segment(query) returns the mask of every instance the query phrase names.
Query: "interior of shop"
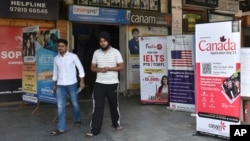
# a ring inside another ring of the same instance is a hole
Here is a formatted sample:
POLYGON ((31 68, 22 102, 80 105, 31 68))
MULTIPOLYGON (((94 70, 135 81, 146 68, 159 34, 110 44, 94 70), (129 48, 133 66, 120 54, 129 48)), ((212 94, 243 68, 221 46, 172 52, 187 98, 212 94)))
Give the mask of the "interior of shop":
POLYGON ((87 87, 83 90, 79 96, 79 99, 87 99, 91 98, 91 94, 93 90, 93 86, 95 81, 96 75, 96 73, 90 71, 92 56, 95 50, 99 48, 99 44, 97 38, 98 33, 102 31, 106 31, 106 32, 110 33, 112 39, 111 40, 111 45, 115 48, 119 49, 119 26, 115 25, 109 25, 91 24, 77 23, 73 23, 73 28, 74 44, 74 48, 73 52, 77 54, 79 57, 84 67, 85 72, 86 74, 85 79, 85 83, 87 87))

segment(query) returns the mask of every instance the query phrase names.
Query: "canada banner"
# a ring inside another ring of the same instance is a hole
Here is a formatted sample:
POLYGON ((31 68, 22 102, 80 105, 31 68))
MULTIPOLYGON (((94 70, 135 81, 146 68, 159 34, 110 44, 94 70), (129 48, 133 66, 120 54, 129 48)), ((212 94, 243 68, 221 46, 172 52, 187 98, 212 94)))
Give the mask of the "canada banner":
POLYGON ((195 80, 196 88, 196 130, 201 133, 223 137, 228 138, 230 135, 230 125, 236 125, 240 124, 240 86, 240 48, 241 42, 240 38, 241 34, 240 31, 241 21, 229 21, 225 22, 221 22, 204 24, 196 24, 195 34, 196 44, 195 50, 196 62, 196 76, 195 80))

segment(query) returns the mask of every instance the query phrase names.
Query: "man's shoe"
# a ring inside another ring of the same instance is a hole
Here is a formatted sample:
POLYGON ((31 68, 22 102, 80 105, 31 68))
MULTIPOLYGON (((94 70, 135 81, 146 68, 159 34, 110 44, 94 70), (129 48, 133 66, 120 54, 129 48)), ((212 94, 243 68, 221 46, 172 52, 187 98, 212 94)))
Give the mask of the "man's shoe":
POLYGON ((74 123, 76 127, 79 127, 81 124, 81 120, 79 121, 75 121, 74 123))
POLYGON ((66 130, 61 131, 57 129, 58 130, 55 130, 51 131, 50 135, 53 136, 55 136, 66 133, 66 130))

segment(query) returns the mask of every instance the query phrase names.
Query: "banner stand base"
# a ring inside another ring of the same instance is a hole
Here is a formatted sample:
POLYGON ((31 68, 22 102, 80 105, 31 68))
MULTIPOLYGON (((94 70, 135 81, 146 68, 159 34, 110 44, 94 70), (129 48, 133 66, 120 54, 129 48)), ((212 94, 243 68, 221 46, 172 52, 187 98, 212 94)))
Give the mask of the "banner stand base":
POLYGON ((16 111, 20 110, 21 109, 22 109, 28 105, 24 102, 23 102, 21 103, 20 103, 18 107, 17 106, 16 111))
POLYGON ((194 136, 203 136, 216 137, 226 141, 230 141, 230 138, 218 136, 216 135, 212 135, 211 133, 211 135, 208 133, 202 133, 198 131, 195 132, 191 135, 194 136))
POLYGON ((39 113, 40 103, 39 101, 36 105, 36 107, 33 111, 31 115, 35 115, 38 111, 39 113))

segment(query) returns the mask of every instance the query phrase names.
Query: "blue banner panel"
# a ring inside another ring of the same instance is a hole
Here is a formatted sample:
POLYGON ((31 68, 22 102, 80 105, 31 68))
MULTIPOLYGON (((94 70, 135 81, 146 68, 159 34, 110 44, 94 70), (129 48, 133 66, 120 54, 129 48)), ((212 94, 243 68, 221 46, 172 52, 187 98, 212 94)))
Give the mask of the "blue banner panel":
POLYGON ((37 65, 37 77, 38 75, 37 84, 37 88, 38 100, 40 101, 56 104, 56 95, 53 91, 53 83, 52 79, 53 73, 53 65, 54 57, 58 54, 57 49, 57 41, 59 37, 59 31, 56 29, 52 29, 54 30, 47 30, 44 32, 41 31, 40 34, 41 36, 45 36, 45 37, 49 35, 50 36, 50 40, 45 43, 47 44, 41 44, 37 42, 37 49, 36 53, 37 53, 36 59, 37 65))
POLYGON ((59 17, 59 0, 31 0, 33 1, 27 0, 1 0, 0 3, 0 17, 7 18, 17 18, 32 19, 51 20, 57 20, 59 17))
POLYGON ((69 21, 76 21, 93 22, 106 23, 125 24, 129 24, 128 11, 126 10, 120 9, 102 8, 96 7, 82 6, 74 5, 70 5, 69 8, 69 21))

